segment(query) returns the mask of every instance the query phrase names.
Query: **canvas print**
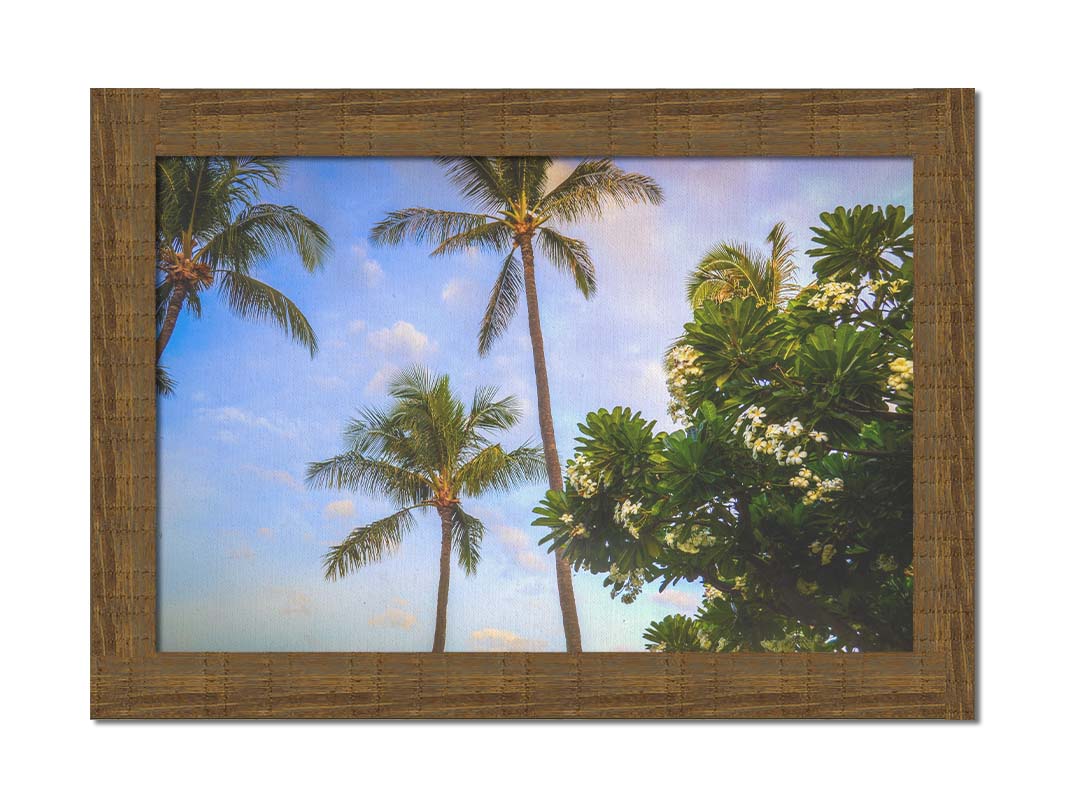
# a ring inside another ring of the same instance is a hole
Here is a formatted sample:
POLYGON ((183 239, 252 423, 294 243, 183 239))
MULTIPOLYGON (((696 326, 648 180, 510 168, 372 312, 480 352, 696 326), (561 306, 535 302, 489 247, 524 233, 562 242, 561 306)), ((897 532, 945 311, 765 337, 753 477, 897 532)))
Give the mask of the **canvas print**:
POLYGON ((591 158, 161 158, 157 164, 157 362, 159 485, 158 643, 163 651, 624 651, 687 652, 906 651, 912 648, 912 520, 913 296, 912 161, 905 159, 591 158))

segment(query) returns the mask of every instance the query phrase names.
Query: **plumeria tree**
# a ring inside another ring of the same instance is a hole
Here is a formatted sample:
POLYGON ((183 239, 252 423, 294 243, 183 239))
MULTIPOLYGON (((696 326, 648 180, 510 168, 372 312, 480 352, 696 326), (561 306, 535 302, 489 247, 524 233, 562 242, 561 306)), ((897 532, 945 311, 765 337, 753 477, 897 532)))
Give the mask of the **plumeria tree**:
POLYGON ((543 540, 576 567, 603 575, 612 595, 630 603, 650 581, 663 588, 683 580, 703 582, 705 597, 695 616, 673 615, 651 624, 645 635, 647 649, 681 651, 909 650, 912 637, 912 222, 903 207, 864 207, 821 214, 822 227, 813 228, 814 281, 782 305, 756 296, 707 298, 668 355, 672 418, 682 428, 666 434, 628 408, 593 412, 583 425, 564 491, 547 493, 536 520, 551 531, 543 540))

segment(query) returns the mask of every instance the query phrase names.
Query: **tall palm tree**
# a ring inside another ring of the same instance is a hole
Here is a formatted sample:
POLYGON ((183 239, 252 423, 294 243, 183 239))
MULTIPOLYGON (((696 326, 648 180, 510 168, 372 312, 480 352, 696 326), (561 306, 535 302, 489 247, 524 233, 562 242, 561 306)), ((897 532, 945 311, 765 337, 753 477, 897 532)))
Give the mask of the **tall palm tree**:
POLYGON ((687 296, 695 309, 709 299, 721 302, 732 297, 753 296, 763 303, 782 306, 799 287, 793 281, 798 268, 794 260, 796 250, 791 243, 791 237, 786 231, 784 222, 779 222, 772 229, 765 241, 772 246, 768 257, 742 243, 726 242, 718 244, 704 256, 687 280, 687 296))
POLYGON ((347 450, 327 460, 308 464, 306 479, 310 486, 361 491, 389 498, 401 508, 388 516, 353 530, 340 544, 330 548, 324 559, 325 577, 335 580, 396 550, 415 526, 414 510, 434 508, 439 516, 441 529, 440 564, 433 652, 444 652, 451 552, 454 547, 459 563, 470 576, 478 566, 485 525, 465 511, 461 500, 493 490, 509 490, 523 483, 544 478, 544 463, 541 449, 527 444, 509 451, 488 439, 486 434, 507 431, 519 421, 518 403, 514 397, 497 398, 494 387, 478 387, 469 409, 452 393, 447 375, 439 378, 416 366, 396 377, 388 392, 395 402, 387 410, 365 409, 347 425, 344 436, 347 450))
MULTIPOLYGON (((595 269, 586 244, 559 231, 555 225, 600 216, 606 205, 643 202, 660 203, 663 192, 652 178, 622 170, 609 159, 584 160, 554 188, 547 187, 551 158, 493 158, 461 157, 441 159, 449 177, 477 210, 471 212, 447 211, 418 207, 391 212, 371 231, 373 243, 395 245, 407 240, 434 244, 431 255, 445 255, 474 247, 505 256, 490 296, 478 337, 479 354, 485 355, 513 318, 521 291, 525 291, 530 339, 532 345, 540 427, 549 487, 562 492, 563 482, 555 435, 536 285, 534 244, 546 259, 571 278, 584 297, 590 298, 596 291, 595 269)), ((581 652, 581 639, 569 565, 556 551, 556 576, 568 652, 581 652)))
POLYGON ((326 231, 294 207, 258 202, 263 189, 279 186, 284 173, 284 161, 272 158, 177 157, 160 159, 157 164, 157 386, 166 394, 173 385, 158 362, 174 331, 179 314, 185 307, 199 317, 202 293, 216 286, 231 309, 240 316, 271 321, 314 354, 318 346, 311 326, 296 304, 276 289, 250 276, 260 261, 285 248, 294 250, 309 273, 321 267, 331 247, 326 231))

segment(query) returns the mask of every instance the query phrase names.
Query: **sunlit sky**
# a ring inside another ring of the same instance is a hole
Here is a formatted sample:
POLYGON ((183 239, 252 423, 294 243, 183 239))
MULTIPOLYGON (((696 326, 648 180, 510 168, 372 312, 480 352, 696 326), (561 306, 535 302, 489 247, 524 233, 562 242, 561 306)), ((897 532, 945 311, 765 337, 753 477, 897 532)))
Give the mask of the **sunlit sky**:
MULTIPOLYGON (((321 349, 314 359, 270 325, 239 319, 208 293, 200 320, 183 312, 163 360, 178 385, 175 395, 160 400, 159 646, 161 650, 280 651, 429 651, 433 634, 440 533, 438 518, 428 511, 397 554, 334 583, 323 580, 320 557, 352 529, 394 511, 389 503, 373 496, 304 488, 305 465, 342 451, 341 427, 361 406, 385 404, 388 379, 395 369, 416 363, 452 376, 453 387, 468 403, 477 385, 492 384, 519 398, 527 416, 502 442, 539 441, 531 351, 523 307, 486 359, 477 355, 475 334, 501 258, 477 253, 430 259, 425 245, 377 249, 367 243, 368 230, 390 210, 416 205, 462 210, 468 207, 437 164, 427 159, 292 159, 283 185, 263 200, 296 205, 330 232, 335 251, 323 270, 309 276, 289 253, 264 262, 255 274, 283 291, 301 307, 317 332, 321 349)), ((563 460, 571 455, 578 424, 590 410, 628 405, 670 430, 661 357, 690 317, 684 294, 685 275, 711 246, 725 238, 760 245, 775 222, 784 220, 800 246, 801 282, 809 280, 809 227, 834 206, 902 204, 912 210, 912 163, 903 159, 618 159, 620 166, 655 177, 665 191, 663 205, 610 210, 603 219, 562 228, 589 243, 601 290, 588 302, 547 262, 539 266, 539 293, 559 449, 563 460)), ((530 525, 544 485, 465 502, 488 526, 482 564, 473 578, 454 565, 448 607, 447 650, 564 650, 564 641, 551 556, 536 544, 543 531, 530 525)), ((632 606, 610 598, 602 577, 580 572, 574 582, 585 651, 640 650, 647 623, 671 613, 695 611, 702 588, 684 584, 659 594, 652 584, 632 606)), ((560 180, 576 162, 554 163, 551 182, 560 180)))

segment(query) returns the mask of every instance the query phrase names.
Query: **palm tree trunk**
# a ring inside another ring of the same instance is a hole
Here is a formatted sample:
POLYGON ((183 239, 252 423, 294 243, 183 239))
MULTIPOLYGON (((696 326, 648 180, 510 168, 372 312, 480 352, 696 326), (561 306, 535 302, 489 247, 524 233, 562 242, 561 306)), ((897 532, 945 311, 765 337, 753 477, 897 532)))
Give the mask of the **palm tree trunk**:
MULTIPOLYGON (((550 489, 563 492, 563 482, 559 457, 556 445, 543 338, 541 328, 534 267, 534 258, 531 236, 527 234, 518 238, 524 267, 524 282, 531 342, 533 351, 539 422, 546 468, 550 489)), ((578 653, 582 651, 580 629, 569 564, 556 549, 555 554, 556 577, 559 599, 562 613, 567 653, 578 653)))
POLYGON ((434 638, 432 652, 443 653, 445 649, 446 628, 447 620, 447 603, 449 587, 452 533, 453 521, 453 511, 451 507, 446 506, 437 508, 441 519, 441 529, 442 533, 441 542, 440 565, 434 638))
POLYGON ((157 361, 166 347, 173 332, 179 314, 187 294, 185 287, 179 285, 174 287, 168 301, 167 311, 157 338, 157 361))

